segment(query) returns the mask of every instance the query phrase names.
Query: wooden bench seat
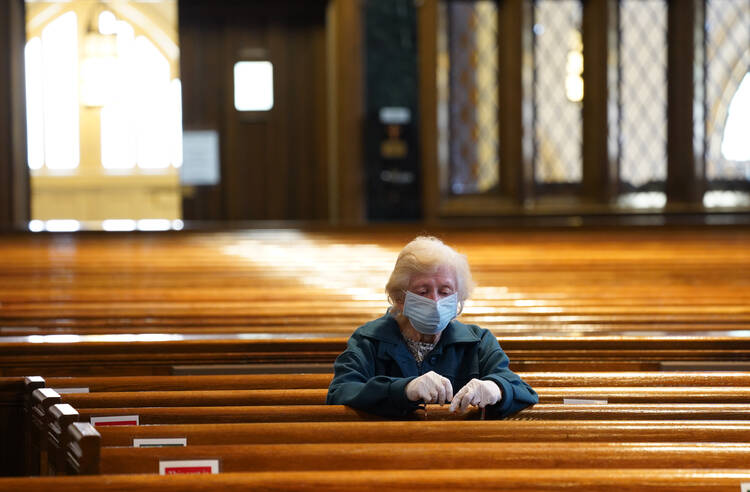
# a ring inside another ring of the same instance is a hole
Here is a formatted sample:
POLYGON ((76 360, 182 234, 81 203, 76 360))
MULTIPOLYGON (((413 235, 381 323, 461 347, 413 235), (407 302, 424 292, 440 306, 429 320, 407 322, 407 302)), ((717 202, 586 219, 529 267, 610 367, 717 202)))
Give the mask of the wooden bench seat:
MULTIPOLYGON (((202 236, 199 242, 191 234, 157 238, 141 236, 92 237, 69 235, 66 245, 45 236, 4 238, 0 266, 4 280, 0 293, 0 326, 11 328, 38 328, 41 336, 50 327, 81 335, 87 326, 101 333, 134 330, 179 332, 181 328, 195 332, 227 330, 266 333, 284 332, 313 333, 329 328, 342 336, 383 311, 382 286, 398 252, 414 231, 362 230, 294 231, 303 246, 284 237, 290 230, 248 239, 245 231, 202 236), (353 295, 339 287, 337 276, 347 275, 354 265, 358 266, 346 282, 368 295, 353 295), (323 287, 312 290, 297 279, 308 277, 323 287)), ((463 316, 466 320, 497 330, 497 334, 546 332, 575 336, 592 333, 729 331, 746 329, 750 324, 748 285, 744 273, 748 270, 747 231, 697 230, 577 231, 489 231, 448 229, 435 231, 468 256, 480 286, 463 316)))
POLYGON ((154 448, 104 447, 100 449, 98 474, 159 473, 159 460, 219 459, 222 472, 276 471, 283 472, 290 471, 392 469, 424 470, 428 458, 430 469, 452 469, 475 468, 479 462, 491 469, 523 467, 528 468, 672 468, 706 468, 747 470, 750 462, 750 444, 734 443, 691 443, 687 444, 655 443, 520 442, 506 443, 489 442, 471 443, 453 441, 449 443, 420 442, 416 443, 369 443, 365 446, 345 443, 321 444, 218 445, 154 448))
MULTIPOLYGON (((131 376, 87 377, 54 377, 40 380, 40 384, 54 389, 75 388, 85 388, 92 392, 110 391, 187 390, 278 389, 304 389, 327 388, 332 378, 332 374, 229 374, 225 375, 163 376, 131 376)), ((689 371, 671 372, 652 371, 648 372, 623 372, 604 373, 568 372, 531 372, 519 373, 520 377, 533 387, 545 387, 636 386, 689 387, 702 386, 721 387, 744 386, 750 387, 750 372, 689 371)))
POLYGON ((343 471, 230 473, 198 476, 108 475, 104 481, 101 476, 14 478, 0 478, 0 490, 23 490, 27 492, 45 492, 51 490, 65 490, 69 492, 121 492, 125 490, 137 490, 143 492, 202 492, 217 490, 354 490, 381 491, 386 490, 413 491, 415 486, 431 490, 465 490, 479 486, 496 491, 537 492, 556 490, 583 490, 595 492, 658 490, 662 492, 723 492, 740 490, 740 484, 750 482, 750 470, 736 470, 697 468, 677 469, 604 469, 590 468, 572 469, 555 467, 547 469, 514 468, 494 470, 479 465, 476 469, 452 470, 431 469, 427 472, 416 474, 414 470, 379 470, 343 471))
MULTIPOLYGON (((418 412, 411 417, 418 422, 366 421, 383 419, 340 406, 285 407, 203 407, 124 409, 102 411, 97 415, 139 415, 141 426, 99 427, 106 445, 131 445, 134 437, 189 437, 189 442, 196 438, 201 445, 208 439, 219 439, 221 443, 356 442, 451 442, 461 435, 471 435, 474 441, 538 441, 542 440, 630 442, 639 441, 689 442, 746 442, 750 426, 750 405, 745 405, 744 420, 730 420, 738 415, 718 404, 710 416, 722 420, 701 422, 697 420, 683 421, 668 420, 662 421, 603 421, 601 408, 588 408, 588 414, 576 413, 578 419, 588 418, 601 419, 582 421, 569 420, 545 421, 506 420, 476 422, 480 413, 475 409, 465 416, 449 413, 446 407, 431 405, 426 413, 418 412), (247 424, 221 424, 217 422, 256 422, 247 424), (180 422, 202 422, 196 426, 180 422)), ((632 404, 628 411, 643 420, 649 411, 632 404)), ((672 415, 657 407, 655 411, 667 420, 672 415)), ((61 439, 51 430, 48 434, 53 442, 61 439)), ((93 416, 85 412, 80 417, 83 423, 93 416)), ((684 414, 694 413, 695 408, 682 408, 684 414)))
MULTIPOLYGON (((60 396, 61 402, 70 404, 76 408, 128 407, 183 406, 216 406, 299 405, 325 404, 327 389, 264 389, 262 390, 231 390, 108 392, 65 394, 60 396)), ((535 387, 540 403, 563 403, 565 399, 603 400, 612 403, 750 403, 750 387, 539 387, 535 387)))
MULTIPOLYGON (((228 391, 211 391, 107 392, 46 397, 42 394, 34 406, 37 417, 32 434, 35 443, 42 437, 45 419, 44 413, 52 404, 64 401, 77 405, 85 422, 93 416, 124 415, 139 415, 143 424, 186 422, 244 422, 354 420, 370 420, 377 417, 342 407, 330 407, 306 404, 306 408, 273 405, 273 400, 292 396, 297 403, 313 395, 315 403, 322 403, 325 390, 284 391, 280 390, 258 390, 228 391), (255 397, 263 405, 247 407, 248 397, 255 397), (122 407, 138 401, 139 407, 122 407), (87 407, 92 404, 100 406, 87 411, 87 407), (191 405, 175 409, 174 404, 191 405), (221 407, 204 407, 208 404, 221 407), (241 406, 233 409, 230 404, 241 406), (113 408, 101 408, 105 404, 113 408), (201 407, 193 406, 200 401, 201 407), (270 405, 275 408, 263 408, 270 405)), ((543 418, 552 414, 560 418, 586 418, 592 415, 602 415, 594 418, 747 418, 748 412, 747 406, 736 404, 684 408, 676 407, 668 408, 652 405, 652 409, 640 405, 623 408, 610 405, 585 408, 567 405, 561 409, 545 408, 553 405, 543 403, 519 413, 516 418, 543 418)), ((631 388, 613 387, 606 389, 606 396, 618 395, 636 392, 639 398, 652 397, 657 394, 672 393, 679 398, 694 397, 699 399, 728 393, 738 397, 731 387, 711 388, 708 393, 698 388, 631 388)), ((562 394, 592 397, 602 396, 601 388, 540 388, 545 402, 545 390, 552 396, 562 394)), ((454 419, 476 418, 476 413, 463 416, 448 414, 445 408, 435 407, 427 416, 416 414, 414 419, 454 419)), ((122 378, 134 387, 139 378, 122 378)), ((166 383, 167 378, 157 377, 154 382, 158 385, 166 383)), ((88 382, 105 382, 108 377, 88 382)), ((237 377, 233 384, 238 384, 244 377, 237 377)), ((203 384, 215 378, 206 376, 203 384)), ((258 377, 245 378, 258 383, 258 377)), ((310 381, 320 380, 317 374, 310 381)), ((564 381, 560 374, 555 381, 564 381)), ((592 379, 602 381, 605 377, 592 379)), ((289 378, 281 378, 282 383, 289 378)))
POLYGON ((68 471, 73 474, 89 474, 158 473, 160 460, 217 460, 224 472, 258 471, 390 469, 397 462, 401 469, 424 469, 424 460, 427 455, 435 469, 473 468, 479 460, 491 468, 520 467, 606 467, 625 468, 632 467, 673 468, 700 467, 745 470, 750 454, 750 443, 715 443, 573 442, 520 442, 516 440, 508 442, 464 442, 447 427, 443 430, 455 439, 448 442, 421 442, 416 428, 412 433, 416 442, 409 443, 399 440, 397 447, 390 443, 352 443, 342 440, 326 444, 256 444, 188 445, 184 447, 143 448, 121 447, 102 447, 99 433, 90 424, 74 423, 69 427, 70 438, 66 455, 68 471))
POLYGON ((750 416, 750 405, 746 403, 737 404, 695 403, 637 403, 615 404, 610 403, 606 405, 576 405, 554 404, 539 404, 506 418, 511 419, 565 419, 570 420, 589 419, 612 420, 626 419, 633 420, 720 420, 724 419, 737 420, 747 420, 750 416))
MULTIPOLYGON (((4 302, 0 309, 0 316, 14 320, 40 321, 46 319, 132 319, 131 323, 145 324, 149 318, 178 320, 189 325, 192 319, 234 317, 242 320, 246 326, 278 324, 289 317, 312 327, 322 318, 332 326, 357 326, 385 312, 385 303, 343 302, 332 299, 291 303, 283 301, 274 302, 261 299, 236 301, 186 300, 164 299, 166 294, 155 292, 155 297, 161 297, 160 301, 112 300, 101 302, 80 301, 62 303, 58 301, 46 302, 36 299, 32 302, 4 302), (337 303, 337 311, 331 312, 330 303, 337 303)), ((496 317, 495 322, 515 322, 529 324, 543 322, 552 316, 563 322, 612 323, 637 323, 648 319, 655 323, 684 323, 688 322, 750 324, 750 308, 741 304, 726 306, 706 305, 702 306, 674 304, 669 306, 637 305, 633 302, 628 305, 590 305, 556 306, 548 304, 543 311, 533 307, 477 305, 463 317, 467 323, 475 323, 482 320, 491 325, 493 320, 488 318, 496 317)))
POLYGON ((306 423, 302 422, 225 424, 170 424, 96 428, 101 435, 101 445, 106 447, 121 446, 132 446, 134 438, 186 438, 189 445, 230 444, 332 443, 341 442, 364 443, 395 443, 416 442, 449 443, 470 436, 473 442, 556 442, 725 442, 746 443, 750 425, 748 421, 611 421, 590 420, 573 422, 565 420, 533 421, 485 421, 456 420, 407 422, 390 421, 372 422, 351 422, 341 421, 306 423))
MULTIPOLYGON (((670 366, 746 370, 750 361, 750 293, 747 231, 709 231, 693 235, 678 231, 512 234, 495 231, 450 231, 447 239, 468 256, 480 287, 461 318, 492 330, 512 360, 512 367, 540 392, 543 402, 505 421, 479 422, 476 410, 458 420, 443 407, 429 406, 407 422, 382 421, 342 406, 272 404, 305 402, 304 398, 274 399, 277 395, 315 395, 319 404, 331 375, 330 365, 354 327, 384 312, 382 286, 406 232, 299 232, 307 249, 294 264, 296 242, 275 233, 192 236, 146 241, 135 234, 124 242, 73 234, 65 246, 45 236, 16 241, 0 255, 0 335, 34 335, 15 341, 0 338, 0 376, 41 374, 49 388, 88 387, 92 394, 64 395, 39 405, 50 439, 74 418, 49 402, 73 402, 81 419, 116 413, 138 414, 142 422, 161 425, 100 429, 103 435, 137 435, 169 430, 177 422, 248 422, 247 427, 267 426, 267 439, 301 439, 284 433, 296 432, 312 440, 306 449, 321 448, 308 459, 319 459, 323 449, 339 444, 346 433, 331 426, 321 438, 320 425, 370 426, 375 437, 394 439, 372 447, 393 448, 416 433, 397 429, 396 424, 424 429, 424 425, 454 429, 446 438, 480 435, 490 441, 523 435, 537 446, 600 442, 600 451, 612 438, 634 443, 663 440, 674 451, 693 442, 745 444, 750 407, 746 374, 726 375, 681 374, 621 375, 602 371, 658 371, 670 366), (266 373, 304 367, 325 372, 293 381, 266 373), (254 379, 202 375, 191 387, 189 374, 203 372, 264 372, 254 379), (175 375, 186 377, 104 381, 80 376, 175 375), (608 399, 609 405, 560 405, 565 398, 608 399), (461 426, 496 426, 493 435, 461 426), (537 374, 541 371, 581 371, 589 374, 537 374), (366 244, 379 253, 363 256, 358 248, 366 244), (282 253, 270 258, 255 257, 270 249, 282 253), (55 376, 76 376, 57 386, 55 376), (253 407, 239 399, 254 396, 253 407), (341 287, 341 277, 356 293, 341 287), (736 419, 731 424, 711 419, 736 419)), ((713 484, 737 490, 746 468, 721 469, 718 462, 690 462, 687 452, 671 461, 697 473, 683 475, 666 461, 660 472, 617 470, 605 463, 602 451, 599 470, 571 470, 553 463, 532 471, 521 462, 506 470, 488 470, 482 458, 475 460, 485 475, 468 470, 428 472, 265 472, 229 474, 246 488, 359 488, 472 487, 485 476, 485 488, 525 490, 563 488, 590 490, 710 490, 713 484)), ((215 477, 169 482, 153 477, 133 487, 181 490, 231 488, 231 479, 215 477)), ((67 488, 44 478, 6 485, 29 491, 36 487, 67 488)), ((133 453, 141 460, 148 450, 101 448, 103 463, 116 453, 133 453)), ((260 447, 261 442, 204 442, 202 446, 234 445, 227 456, 238 456, 236 445, 260 447)), ((297 441, 277 441, 278 456, 291 457, 297 441)), ((105 488, 134 478, 111 475, 95 484, 105 488)), ((429 446, 446 450, 455 443, 431 437, 429 446)), ((49 440, 51 457, 63 454, 54 449, 68 444, 49 440)), ((644 456, 630 465, 656 468, 644 456)), ((72 487, 94 489, 93 483, 67 482, 72 487)), ((363 446, 362 462, 378 459, 367 454, 369 446, 363 446)), ((235 428, 236 439, 252 431, 235 428)), ((576 453, 559 454, 572 463, 576 453)))
MULTIPOLYGON (((3 372, 0 376, 39 374, 46 376, 102 375, 170 374, 176 366, 189 364, 205 366, 233 364, 237 365, 307 363, 313 364, 332 363, 345 346, 345 338, 288 339, 284 338, 248 340, 224 334, 220 340, 184 339, 165 341, 98 341, 77 341, 73 343, 44 343, 0 342, 0 354, 5 362, 0 368, 3 372)), ((501 343, 511 360, 511 367, 520 372, 538 371, 615 370, 659 370, 664 362, 710 362, 723 363, 750 362, 750 337, 590 337, 581 339, 537 337, 502 338, 501 343)))
MULTIPOLYGON (((224 423, 245 422, 344 421, 383 420, 375 416, 343 406, 333 405, 263 405, 258 406, 131 407, 105 408, 81 408, 79 412, 82 422, 96 416, 139 415, 141 425, 176 423, 224 423)), ((750 404, 652 404, 635 403, 629 404, 585 405, 539 404, 506 418, 518 420, 524 419, 535 420, 551 419, 584 420, 588 419, 611 420, 625 419, 630 420, 750 420, 750 404)), ((447 406, 428 405, 426 414, 419 410, 406 420, 456 420, 479 419, 479 412, 471 410, 464 416, 448 412, 447 406)))
MULTIPOLYGON (((285 422, 306 421, 304 422, 383 420, 383 418, 341 405, 269 405, 247 406, 197 406, 175 407, 127 407, 105 408, 78 408, 81 421, 90 421, 91 417, 126 415, 139 415, 140 425, 150 425, 168 423, 243 422, 285 422)), ((437 410, 429 413, 430 418, 450 418, 445 413, 437 410)), ((414 419, 419 419, 421 414, 416 412, 414 419)), ((750 404, 747 415, 750 419, 750 404)))
MULTIPOLYGON (((39 388, 32 393, 30 413, 33 440, 38 441, 49 424, 47 415, 51 406, 58 403, 68 403, 81 413, 87 408, 96 408, 98 414, 107 414, 106 408, 113 408, 112 413, 140 416, 143 412, 139 409, 156 409, 146 413, 175 416, 165 408, 178 407, 221 407, 221 410, 234 406, 321 405, 325 403, 326 389, 178 391, 104 392, 59 395, 49 388, 39 388)), ((747 404, 750 399, 750 388, 717 387, 713 388, 612 387, 608 388, 553 388, 537 388, 541 404, 563 403, 566 398, 585 399, 602 399, 612 403, 660 403, 747 404)), ((184 413, 192 416, 205 414, 191 410, 184 413)), ((292 416, 305 413, 291 408, 292 416)), ((352 412, 348 416, 361 418, 360 413, 352 412)), ((272 411, 263 413, 264 418, 276 413, 272 411)), ((309 413, 305 420, 315 414, 309 413)), ((249 417, 253 412, 245 412, 249 417)))

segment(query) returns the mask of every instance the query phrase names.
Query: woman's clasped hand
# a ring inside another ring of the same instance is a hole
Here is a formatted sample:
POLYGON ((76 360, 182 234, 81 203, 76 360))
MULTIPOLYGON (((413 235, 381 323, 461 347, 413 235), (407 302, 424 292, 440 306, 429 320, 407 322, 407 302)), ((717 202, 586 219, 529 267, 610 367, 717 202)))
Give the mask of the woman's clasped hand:
POLYGON ((466 412, 469 406, 476 406, 480 408, 497 403, 502 397, 502 393, 499 387, 491 381, 485 381, 477 379, 472 379, 453 396, 453 389, 449 380, 432 371, 414 379, 408 383, 405 389, 407 397, 410 401, 421 401, 425 403, 438 404, 451 403, 450 412, 458 411, 462 413, 466 412))

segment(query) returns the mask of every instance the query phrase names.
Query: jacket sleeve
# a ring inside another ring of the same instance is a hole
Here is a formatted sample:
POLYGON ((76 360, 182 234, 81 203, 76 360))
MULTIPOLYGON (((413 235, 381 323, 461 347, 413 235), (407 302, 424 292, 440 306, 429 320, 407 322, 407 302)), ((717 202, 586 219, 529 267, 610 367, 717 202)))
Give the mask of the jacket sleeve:
POLYGON ((371 340, 353 335, 349 340, 345 351, 338 356, 334 364, 334 376, 329 386, 326 403, 347 405, 360 410, 387 417, 402 417, 415 410, 419 405, 415 402, 411 402, 406 398, 405 387, 414 377, 392 377, 381 375, 375 375, 375 358, 377 351, 371 340))
POLYGON ((509 359, 499 345, 495 336, 489 330, 484 330, 479 349, 479 360, 481 379, 494 381, 500 388, 502 392, 502 399, 496 404, 487 409, 493 417, 504 417, 517 412, 531 405, 538 403, 538 394, 516 374, 509 369, 509 359))

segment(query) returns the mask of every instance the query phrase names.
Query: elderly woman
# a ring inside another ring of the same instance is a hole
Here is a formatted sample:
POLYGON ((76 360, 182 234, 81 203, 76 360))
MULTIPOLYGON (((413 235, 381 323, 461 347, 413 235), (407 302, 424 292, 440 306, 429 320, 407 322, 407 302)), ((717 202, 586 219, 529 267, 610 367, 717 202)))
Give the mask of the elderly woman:
POLYGON ((464 412, 471 406, 486 408, 488 416, 501 417, 518 411, 539 401, 535 391, 508 368, 509 361, 492 333, 475 325, 467 325, 455 320, 472 290, 473 282, 466 258, 434 237, 418 237, 403 248, 385 289, 391 306, 385 315, 358 328, 349 339, 347 349, 335 360, 333 381, 329 385, 327 404, 343 404, 379 415, 395 417, 405 416, 424 403, 451 403, 450 410, 464 412))

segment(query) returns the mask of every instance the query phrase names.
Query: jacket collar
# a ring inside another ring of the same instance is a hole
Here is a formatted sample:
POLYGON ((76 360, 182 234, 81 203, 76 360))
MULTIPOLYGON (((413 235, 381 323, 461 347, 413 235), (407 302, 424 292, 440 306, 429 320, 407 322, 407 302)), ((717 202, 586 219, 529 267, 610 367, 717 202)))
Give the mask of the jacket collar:
MULTIPOLYGON (((395 345, 401 344, 402 338, 397 321, 387 311, 384 316, 361 327, 359 331, 361 335, 395 345)), ((480 338, 466 325, 456 320, 452 320, 444 330, 438 343, 438 346, 446 346, 457 343, 468 343, 480 341, 480 338)))

